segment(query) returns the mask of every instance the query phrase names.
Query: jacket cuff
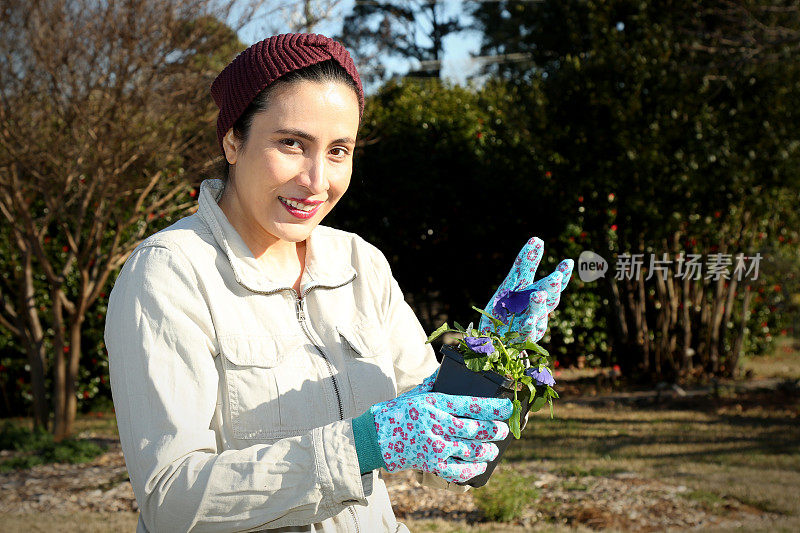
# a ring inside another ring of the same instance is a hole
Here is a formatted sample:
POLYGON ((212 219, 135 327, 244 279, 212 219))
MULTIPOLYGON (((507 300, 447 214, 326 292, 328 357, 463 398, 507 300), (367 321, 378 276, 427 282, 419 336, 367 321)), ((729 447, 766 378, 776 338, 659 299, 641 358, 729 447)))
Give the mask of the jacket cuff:
POLYGON ((356 451, 361 472, 363 474, 379 468, 383 468, 386 466, 383 460, 380 447, 378 443, 378 437, 373 414, 369 408, 365 413, 358 417, 353 419, 352 426, 356 451))
POLYGON ((324 500, 334 514, 338 514, 343 508, 354 504, 367 505, 365 486, 358 464, 350 419, 335 422, 314 430, 317 468, 324 500))

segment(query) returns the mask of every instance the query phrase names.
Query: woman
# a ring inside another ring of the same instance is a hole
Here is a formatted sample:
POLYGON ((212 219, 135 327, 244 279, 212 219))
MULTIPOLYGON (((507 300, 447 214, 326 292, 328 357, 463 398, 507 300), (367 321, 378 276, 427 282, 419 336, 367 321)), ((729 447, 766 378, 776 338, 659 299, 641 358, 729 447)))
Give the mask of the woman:
POLYGON ((105 335, 110 361, 112 388, 122 447, 140 510, 139 531, 246 531, 280 528, 284 531, 406 531, 395 519, 378 468, 418 470, 447 481, 465 480, 482 472, 498 450, 490 441, 507 436, 510 401, 447 396, 429 392, 437 362, 382 253, 355 235, 318 225, 348 189, 363 99, 360 80, 349 54, 336 42, 320 35, 296 34, 271 37, 248 48, 220 73, 210 89, 220 110, 217 126, 218 140, 228 165, 224 180, 207 180, 201 185, 197 212, 145 240, 125 263, 110 297, 105 335))

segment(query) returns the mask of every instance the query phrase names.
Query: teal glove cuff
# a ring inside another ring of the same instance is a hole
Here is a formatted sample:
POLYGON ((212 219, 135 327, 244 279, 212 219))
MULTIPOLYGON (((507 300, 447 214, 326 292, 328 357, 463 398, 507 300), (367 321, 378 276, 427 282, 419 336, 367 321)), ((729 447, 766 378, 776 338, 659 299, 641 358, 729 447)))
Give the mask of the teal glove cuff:
POLYGON ((378 441, 378 437, 374 417, 370 409, 363 414, 352 420, 352 426, 359 465, 362 475, 375 469, 385 467, 378 441))

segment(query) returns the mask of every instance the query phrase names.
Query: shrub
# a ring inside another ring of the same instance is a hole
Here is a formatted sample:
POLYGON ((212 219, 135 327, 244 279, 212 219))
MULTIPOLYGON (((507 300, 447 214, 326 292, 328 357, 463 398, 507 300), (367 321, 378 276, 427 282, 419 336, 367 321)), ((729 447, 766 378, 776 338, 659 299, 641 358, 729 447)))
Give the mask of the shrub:
POLYGON ((28 469, 36 465, 52 463, 76 463, 87 462, 104 452, 106 448, 88 440, 67 439, 57 442, 53 440, 53 435, 41 429, 31 430, 15 424, 5 423, 0 430, 0 449, 18 452, 10 458, 0 462, 0 473, 16 469, 28 469))
POLYGON ((497 472, 493 476, 489 484, 474 491, 474 501, 483 518, 490 521, 503 522, 508 522, 518 519, 524 510, 534 499, 538 498, 540 491, 532 486, 530 478, 522 477, 517 474, 508 474, 497 472))

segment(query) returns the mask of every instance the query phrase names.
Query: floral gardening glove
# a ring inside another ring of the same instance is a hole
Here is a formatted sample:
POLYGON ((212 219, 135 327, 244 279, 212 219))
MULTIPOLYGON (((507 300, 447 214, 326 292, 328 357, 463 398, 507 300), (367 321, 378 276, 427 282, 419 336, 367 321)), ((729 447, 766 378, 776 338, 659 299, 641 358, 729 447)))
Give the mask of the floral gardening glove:
POLYGON ((416 469, 432 473, 448 481, 465 481, 486 471, 486 462, 495 459, 498 453, 497 445, 487 441, 503 440, 510 430, 504 421, 512 415, 512 402, 507 399, 482 398, 434 393, 424 393, 400 398, 376 404, 370 408, 377 433, 377 440, 386 468, 389 472, 408 469, 416 469))
MULTIPOLYGON (((508 330, 509 316, 522 314, 519 318, 515 317, 511 326, 512 330, 535 342, 541 339, 546 331, 549 314, 555 309, 560 300, 560 295, 570 279, 574 263, 571 259, 562 260, 550 275, 537 281, 533 281, 535 273, 538 268, 543 252, 543 243, 539 238, 533 237, 527 242, 518 255, 509 273, 485 308, 485 312, 502 320, 506 325, 498 328, 501 335, 508 330)), ((484 316, 480 320, 479 329, 485 332, 490 331, 492 325, 489 319, 484 316)))

